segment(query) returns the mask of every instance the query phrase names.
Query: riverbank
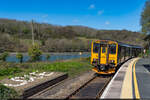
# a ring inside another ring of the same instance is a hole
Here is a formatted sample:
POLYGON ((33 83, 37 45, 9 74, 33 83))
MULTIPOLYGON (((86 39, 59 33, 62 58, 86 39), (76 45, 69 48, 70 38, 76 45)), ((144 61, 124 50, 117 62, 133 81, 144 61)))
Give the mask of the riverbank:
POLYGON ((19 76, 30 73, 31 72, 37 71, 38 70, 40 72, 47 71, 45 72, 49 71, 47 72, 51 71, 60 72, 64 72, 70 74, 68 75, 72 77, 83 72, 91 69, 93 67, 90 64, 89 58, 82 58, 78 59, 64 60, 52 62, 31 62, 21 63, 23 64, 19 63, 15 63, 1 62, 0 67, 0 80, 4 79, 5 78, 9 78, 17 76, 19 76))

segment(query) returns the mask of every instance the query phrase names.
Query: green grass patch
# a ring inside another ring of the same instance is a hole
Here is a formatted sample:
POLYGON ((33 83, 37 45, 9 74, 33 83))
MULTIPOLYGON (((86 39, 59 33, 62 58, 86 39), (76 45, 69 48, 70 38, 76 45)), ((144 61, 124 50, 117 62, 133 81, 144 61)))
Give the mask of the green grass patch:
POLYGON ((37 70, 40 72, 46 71, 47 72, 53 71, 56 72, 63 72, 68 73, 70 77, 72 77, 82 73, 86 71, 91 70, 92 66, 90 64, 89 58, 79 58, 81 59, 76 59, 64 61, 50 62, 39 62, 25 63, 19 64, 21 63, 7 63, 5 62, 1 63, 0 68, 0 79, 7 78, 5 77, 10 78, 16 76, 23 76, 25 74, 30 74, 28 73, 33 72, 37 70))
POLYGON ((37 69, 41 71, 50 71, 65 72, 67 73, 71 76, 73 76, 80 73, 81 72, 83 72, 87 70, 90 70, 91 67, 88 63, 84 62, 71 61, 69 62, 58 62, 51 64, 47 64, 49 63, 42 65, 44 64, 37 64, 36 63, 37 67, 32 69, 37 69))

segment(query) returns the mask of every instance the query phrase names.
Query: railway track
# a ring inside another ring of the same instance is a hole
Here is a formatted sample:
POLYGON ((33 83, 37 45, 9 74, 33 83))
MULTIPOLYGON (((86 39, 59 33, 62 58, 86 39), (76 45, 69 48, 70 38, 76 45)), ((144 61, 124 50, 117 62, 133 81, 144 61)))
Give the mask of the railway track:
MULTIPOLYGON (((65 99, 88 99, 86 98, 91 99, 96 99, 100 98, 100 97, 103 92, 103 91, 109 82, 111 80, 112 76, 100 76, 94 75, 94 77, 92 78, 84 84, 77 89, 73 91, 64 98, 65 99)), ((49 94, 49 89, 50 88, 46 89, 45 90, 38 93, 33 96, 32 96, 27 99, 38 98, 49 98, 47 94, 48 92, 49 94)), ((54 97, 53 99, 55 99, 54 97)))
POLYGON ((66 98, 69 99, 98 99, 102 94, 105 88, 109 82, 111 80, 112 76, 95 76, 94 78, 88 81, 88 82, 78 89, 68 97, 66 98))

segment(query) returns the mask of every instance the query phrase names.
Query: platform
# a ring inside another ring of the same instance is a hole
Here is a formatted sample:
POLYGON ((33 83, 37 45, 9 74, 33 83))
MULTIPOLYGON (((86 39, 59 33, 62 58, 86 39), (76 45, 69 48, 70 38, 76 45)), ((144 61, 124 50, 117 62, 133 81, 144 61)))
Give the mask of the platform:
POLYGON ((108 99, 112 98, 119 99, 144 99, 149 98, 150 100, 150 58, 134 58, 127 61, 127 62, 122 65, 113 78, 107 86, 103 93, 101 97, 101 99, 108 99))

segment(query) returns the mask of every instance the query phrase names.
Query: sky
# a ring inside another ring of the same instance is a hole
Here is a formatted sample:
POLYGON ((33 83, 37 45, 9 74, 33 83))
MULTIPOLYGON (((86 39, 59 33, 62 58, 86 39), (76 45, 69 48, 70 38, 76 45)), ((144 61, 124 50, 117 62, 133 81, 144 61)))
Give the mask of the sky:
POLYGON ((15 20, 31 21, 32 19, 38 22, 64 26, 69 25, 80 25, 98 29, 115 30, 120 30, 124 29, 134 31, 139 31, 141 30, 140 21, 140 17, 142 10, 143 12, 144 5, 146 0, 1 0, 0 13, 0 18, 17 19, 15 20))

